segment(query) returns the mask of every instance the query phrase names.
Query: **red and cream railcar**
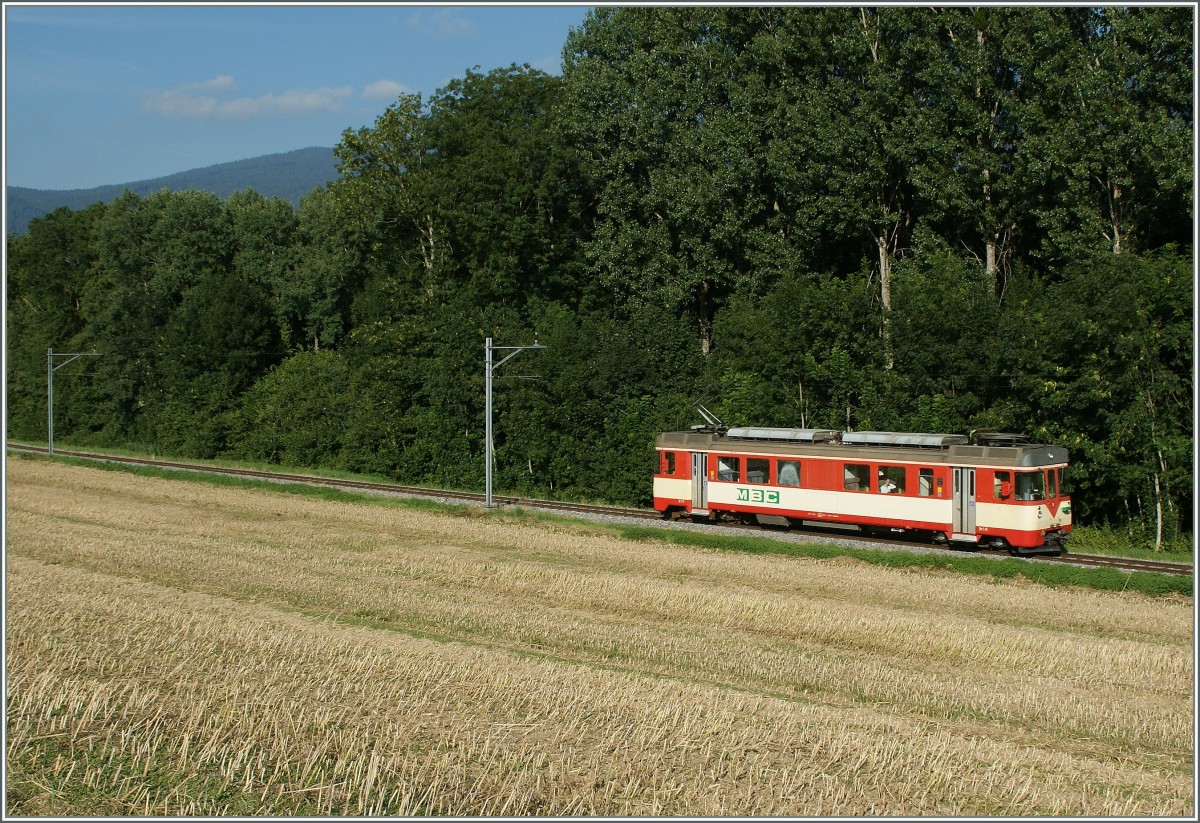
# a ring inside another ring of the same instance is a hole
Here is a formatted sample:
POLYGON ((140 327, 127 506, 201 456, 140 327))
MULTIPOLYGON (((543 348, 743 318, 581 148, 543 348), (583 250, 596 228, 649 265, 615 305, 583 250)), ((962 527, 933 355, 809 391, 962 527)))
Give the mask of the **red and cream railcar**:
POLYGON ((691 431, 662 433, 655 441, 660 463, 654 478, 654 506, 665 516, 739 520, 774 525, 829 524, 866 530, 926 533, 935 540, 984 545, 1025 553, 1060 552, 1071 529, 1071 506, 1064 483, 1069 451, 1062 447, 1028 443, 1024 436, 993 434, 972 440, 964 435, 918 434, 800 429, 698 427, 691 431))

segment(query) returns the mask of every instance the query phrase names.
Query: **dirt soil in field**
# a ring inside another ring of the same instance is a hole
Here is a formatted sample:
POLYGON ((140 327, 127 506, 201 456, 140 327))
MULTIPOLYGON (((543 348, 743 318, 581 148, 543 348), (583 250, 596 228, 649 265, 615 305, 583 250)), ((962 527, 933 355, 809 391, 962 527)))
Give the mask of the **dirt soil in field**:
POLYGON ((537 523, 481 510, 436 513, 389 501, 327 502, 276 491, 227 488, 10 456, 7 463, 6 656, 8 697, 7 812, 22 815, 304 815, 1069 816, 1193 816, 1193 605, 1191 600, 1044 587, 947 574, 879 568, 852 561, 759 556, 621 540, 597 526, 537 523))

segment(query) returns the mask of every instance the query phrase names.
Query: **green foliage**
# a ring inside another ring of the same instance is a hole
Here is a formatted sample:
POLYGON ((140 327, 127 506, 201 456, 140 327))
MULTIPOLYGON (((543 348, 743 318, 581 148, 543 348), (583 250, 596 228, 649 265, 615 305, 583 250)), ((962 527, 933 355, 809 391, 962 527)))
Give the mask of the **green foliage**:
POLYGON ((1194 562, 1195 557, 1192 534, 1182 534, 1166 541, 1163 547, 1157 552, 1154 548, 1155 534, 1138 521, 1130 521, 1119 529, 1109 525, 1077 526, 1073 528, 1070 538, 1070 550, 1075 553, 1129 557, 1188 563, 1194 562))
POLYGON ((235 430, 230 436, 227 454, 248 460, 262 460, 286 465, 337 468, 341 458, 343 432, 352 407, 349 385, 349 369, 338 352, 298 352, 281 363, 241 395, 235 430))
POLYGON ((1192 374, 1191 257, 1167 248, 1152 256, 1105 256, 1069 267, 1029 316, 1042 332, 1029 341, 1030 359, 1022 383, 1044 428, 1040 433, 1075 450, 1081 458, 1075 484, 1081 516, 1099 522, 1130 511, 1145 527, 1154 522, 1170 540, 1182 528, 1190 530, 1193 442, 1192 374))
MULTIPOLYGON (((96 262, 95 230, 103 212, 97 206, 76 213, 62 208, 32 223, 27 235, 7 237, 6 376, 6 420, 9 433, 23 437, 47 436, 47 349, 71 353, 90 348, 82 338, 86 323, 81 311, 81 301, 96 262)), ((94 427, 98 421, 87 411, 94 406, 88 390, 96 366, 90 359, 63 366, 56 388, 56 432, 94 427)))
POLYGON ((313 192, 301 202, 296 230, 296 247, 291 250, 294 257, 292 268, 271 283, 277 319, 285 345, 311 348, 315 351, 339 345, 351 329, 351 306, 355 293, 360 289, 369 252, 369 234, 357 228, 353 222, 340 218, 332 195, 326 189, 313 192))
POLYGON ((497 380, 495 390, 497 487, 537 495, 645 503, 650 499, 647 480, 654 467, 653 437, 660 431, 689 423, 699 364, 686 321, 661 308, 643 307, 625 321, 596 314, 576 316, 560 305, 547 305, 538 322, 540 341, 549 347, 505 366, 505 374, 539 374, 537 382, 497 380))
POLYGON ((866 401, 873 395, 882 358, 875 311, 861 280, 815 275, 788 276, 762 299, 739 298, 717 317, 715 352, 709 359, 709 381, 722 396, 711 408, 730 425, 764 425, 842 428, 869 428, 872 412, 866 401))
POLYGON ((711 343, 712 320, 727 296, 760 272, 747 258, 761 242, 759 235, 769 206, 748 194, 762 174, 763 156, 757 148, 756 121, 741 118, 734 97, 739 75, 735 66, 744 31, 725 31, 723 9, 639 9, 599 10, 570 35, 564 53, 564 102, 558 122, 560 138, 576 156, 594 200, 594 224, 582 251, 590 273, 624 303, 660 305, 691 318, 695 337, 706 352, 711 343))

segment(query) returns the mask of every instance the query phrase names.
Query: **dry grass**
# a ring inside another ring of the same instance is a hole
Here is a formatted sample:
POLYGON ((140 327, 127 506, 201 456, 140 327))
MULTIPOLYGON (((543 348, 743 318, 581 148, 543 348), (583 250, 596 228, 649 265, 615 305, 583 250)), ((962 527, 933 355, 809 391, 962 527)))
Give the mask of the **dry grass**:
POLYGON ((929 815, 1190 816, 1194 811, 1192 603, 1133 595, 1069 591, 872 567, 852 562, 751 556, 622 542, 593 530, 316 501, 13 459, 8 462, 7 636, 9 812, 31 814, 831 815, 929 815))

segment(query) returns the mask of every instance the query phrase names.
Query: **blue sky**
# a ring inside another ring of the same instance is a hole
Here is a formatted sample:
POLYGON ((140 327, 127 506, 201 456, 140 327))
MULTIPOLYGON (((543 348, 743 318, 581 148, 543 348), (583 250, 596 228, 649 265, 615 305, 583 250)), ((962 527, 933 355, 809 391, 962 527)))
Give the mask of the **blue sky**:
POLYGON ((561 73, 561 51, 570 29, 581 25, 591 5, 563 4, 207 5, 188 6, 4 4, 5 184, 44 189, 73 189, 148 179, 209 165, 312 146, 334 146, 345 129, 369 126, 401 92, 428 95, 476 66, 481 71, 523 63, 553 74, 561 73))

